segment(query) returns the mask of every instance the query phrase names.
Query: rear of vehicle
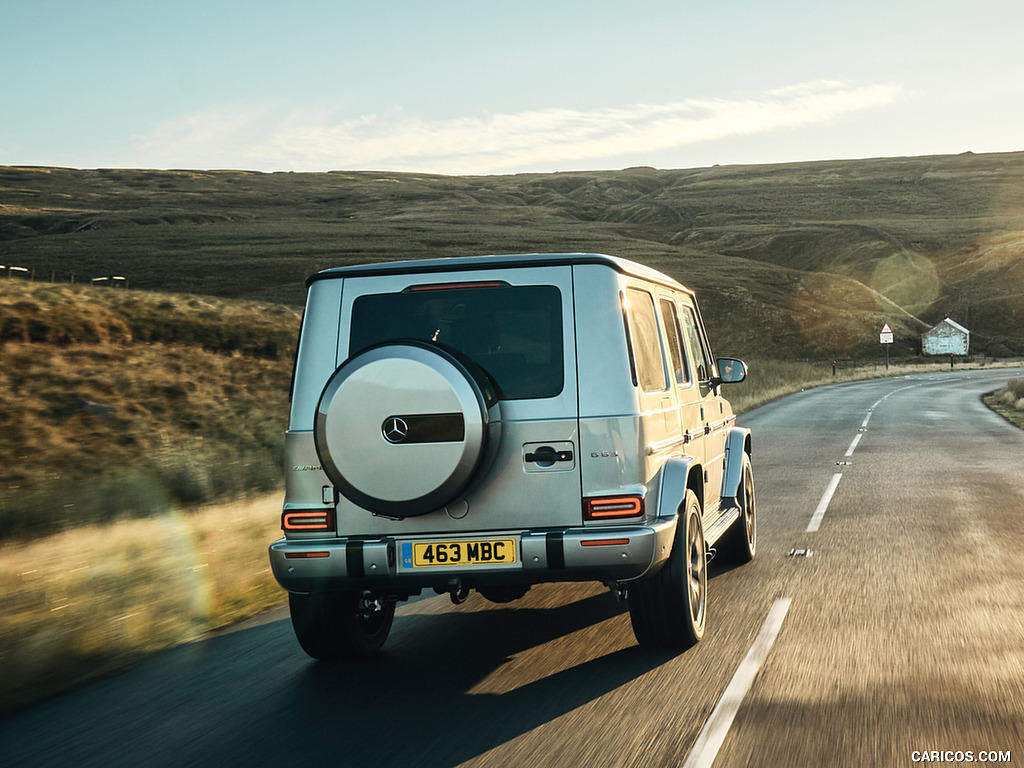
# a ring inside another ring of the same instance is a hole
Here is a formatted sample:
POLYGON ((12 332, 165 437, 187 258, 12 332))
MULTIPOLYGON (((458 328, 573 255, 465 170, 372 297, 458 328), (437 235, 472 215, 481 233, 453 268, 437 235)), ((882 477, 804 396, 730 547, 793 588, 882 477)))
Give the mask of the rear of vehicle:
POLYGON ((690 646, 703 635, 706 600, 706 559, 712 545, 736 563, 753 558, 756 536, 749 432, 737 427, 719 386, 744 380, 745 365, 727 357, 714 363, 693 294, 666 276, 631 262, 593 254, 558 254, 403 262, 331 270, 312 276, 296 362, 287 446, 288 469, 282 525, 286 536, 269 548, 275 578, 288 590, 293 624, 302 648, 319 659, 377 651, 389 633, 396 603, 430 588, 460 602, 473 590, 501 603, 522 596, 535 582, 602 581, 628 601, 637 640, 651 645, 690 646))
POLYGON ((638 579, 659 566, 671 548, 676 519, 656 517, 651 495, 657 470, 642 458, 651 439, 640 416, 622 305, 623 276, 609 256, 541 255, 407 262, 330 270, 311 277, 295 370, 287 445, 288 468, 282 525, 286 535, 269 550, 275 577, 289 591, 295 630, 306 651, 321 659, 375 650, 387 635, 396 602, 430 588, 461 601, 472 588, 500 602, 521 596, 532 583, 597 579, 613 585, 638 579))

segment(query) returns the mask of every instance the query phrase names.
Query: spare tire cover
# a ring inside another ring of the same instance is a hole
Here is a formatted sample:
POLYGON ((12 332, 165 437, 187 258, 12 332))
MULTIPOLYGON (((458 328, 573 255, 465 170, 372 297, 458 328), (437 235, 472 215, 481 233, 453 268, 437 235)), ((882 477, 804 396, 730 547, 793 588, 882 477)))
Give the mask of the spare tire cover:
POLYGON ((411 340, 384 344, 364 350, 345 361, 329 379, 318 403, 314 425, 314 440, 324 471, 344 496, 364 509, 396 518, 421 515, 441 508, 461 495, 471 483, 488 453, 489 405, 497 399, 482 372, 474 375, 471 362, 433 344, 411 340))

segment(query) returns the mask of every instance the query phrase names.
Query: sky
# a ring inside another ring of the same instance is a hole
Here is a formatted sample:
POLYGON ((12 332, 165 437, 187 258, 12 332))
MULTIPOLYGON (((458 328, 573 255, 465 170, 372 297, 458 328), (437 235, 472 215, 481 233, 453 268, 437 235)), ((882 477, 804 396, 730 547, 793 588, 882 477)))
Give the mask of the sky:
POLYGON ((0 0, 0 165, 280 171, 377 170, 457 175, 614 169, 638 166, 665 168, 1024 150, 1024 3, 1016 0, 635 0, 631 2, 544 0, 333 0, 326 2, 250 0, 0 0))

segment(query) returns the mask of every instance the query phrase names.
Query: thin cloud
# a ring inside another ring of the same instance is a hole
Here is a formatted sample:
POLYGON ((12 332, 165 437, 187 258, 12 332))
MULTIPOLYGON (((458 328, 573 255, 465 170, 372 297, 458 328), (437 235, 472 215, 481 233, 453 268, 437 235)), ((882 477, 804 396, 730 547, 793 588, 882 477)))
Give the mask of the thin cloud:
POLYGON ((877 108, 894 102, 903 92, 898 84, 881 84, 853 87, 830 80, 793 85, 746 98, 698 99, 656 104, 639 104, 586 111, 553 108, 512 113, 489 113, 435 121, 405 114, 402 110, 343 119, 330 109, 281 109, 278 105, 237 106, 200 113, 164 124, 150 135, 136 139, 136 148, 143 164, 158 167, 230 167, 269 170, 388 169, 450 173, 502 173, 550 167, 601 167, 601 160, 632 155, 640 161, 650 153, 733 136, 750 135, 833 121, 843 115, 877 108))

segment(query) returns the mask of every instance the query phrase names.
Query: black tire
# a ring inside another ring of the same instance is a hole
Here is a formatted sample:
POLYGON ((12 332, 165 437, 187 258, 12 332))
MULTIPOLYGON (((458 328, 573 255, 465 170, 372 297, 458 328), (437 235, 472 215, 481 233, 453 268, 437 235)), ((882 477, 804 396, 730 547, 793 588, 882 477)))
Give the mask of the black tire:
POLYGON ((756 505, 752 469, 749 455, 744 452, 741 482, 736 501, 740 509, 740 516, 715 546, 717 551, 716 560, 731 564, 744 564, 751 561, 756 553, 756 505))
POLYGON ((629 587, 629 606, 631 622, 637 641, 642 645, 658 647, 688 648, 696 644, 704 634, 706 614, 707 582, 706 551, 701 519, 701 507, 698 499, 692 490, 688 490, 678 521, 673 549, 667 562, 656 574, 629 587))
POLYGON ((374 603, 364 600, 364 594, 356 591, 289 594, 289 605, 294 632, 303 650, 311 657, 326 661, 371 655, 379 650, 387 639, 394 619, 395 602, 374 603))

